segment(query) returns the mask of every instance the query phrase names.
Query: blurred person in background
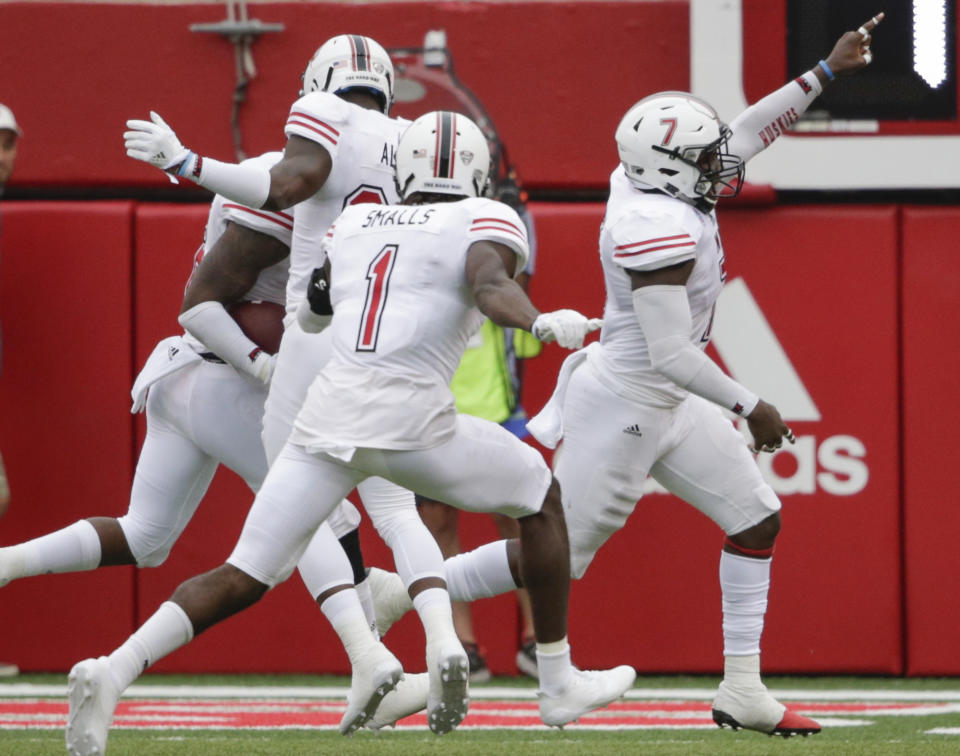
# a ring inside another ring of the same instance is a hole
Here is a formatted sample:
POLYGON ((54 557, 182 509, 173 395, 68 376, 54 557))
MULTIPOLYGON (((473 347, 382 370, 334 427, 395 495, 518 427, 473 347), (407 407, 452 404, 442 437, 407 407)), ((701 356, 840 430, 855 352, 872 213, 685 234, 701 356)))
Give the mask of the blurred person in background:
MULTIPOLYGON (((487 319, 471 340, 451 383, 458 411, 498 423, 522 440, 530 436, 525 427, 527 416, 520 402, 524 360, 539 355, 541 343, 522 330, 501 327, 487 319)), ((417 495, 417 503, 422 518, 437 541, 446 560, 462 552, 459 530, 459 509, 417 495)), ((526 292, 534 270, 536 241, 533 221, 526 209, 526 195, 512 171, 495 184, 492 196, 513 208, 524 222, 529 239, 530 257, 526 266, 516 279, 526 292)), ((453 602, 454 627, 468 655, 471 683, 490 680, 491 672, 474 630, 470 604, 466 602, 453 602)), ((516 664, 521 673, 537 678, 536 645, 529 595, 524 588, 516 590, 520 626, 516 664)), ((517 538, 520 532, 516 520, 494 513, 492 517, 502 538, 517 538)))

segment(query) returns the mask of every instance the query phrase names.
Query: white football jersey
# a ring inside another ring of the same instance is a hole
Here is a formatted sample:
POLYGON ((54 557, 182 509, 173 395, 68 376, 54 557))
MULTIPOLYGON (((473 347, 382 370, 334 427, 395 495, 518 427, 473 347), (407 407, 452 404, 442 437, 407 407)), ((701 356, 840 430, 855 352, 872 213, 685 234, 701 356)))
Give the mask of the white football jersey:
MULTIPOLYGON (((194 270, 206 253, 213 248, 224 232, 229 221, 275 238, 286 246, 290 247, 293 228, 293 215, 288 212, 253 209, 227 199, 220 195, 216 195, 210 207, 202 245, 195 256, 194 270)), ((254 285, 242 299, 246 301, 266 301, 284 305, 289 264, 287 258, 260 272, 254 285)), ((269 152, 247 160, 243 163, 261 163, 269 169, 282 158, 282 152, 269 152)))
POLYGON ((302 97, 292 105, 285 128, 287 137, 294 135, 317 142, 329 152, 333 163, 331 173, 320 191, 294 208, 295 221, 290 259, 290 270, 287 288, 287 322, 294 318, 297 305, 304 295, 312 271, 323 263, 320 244, 330 225, 346 206, 363 203, 389 204, 399 201, 394 176, 396 146, 400 136, 410 122, 355 105, 327 92, 312 92, 302 97))
POLYGON ((670 407, 683 400, 688 393, 651 367, 646 339, 633 309, 631 282, 626 270, 650 271, 691 260, 696 261, 686 285, 693 325, 689 338, 703 350, 709 341, 715 304, 725 279, 724 256, 715 213, 704 213, 682 201, 655 190, 645 191, 633 186, 620 165, 611 175, 610 194, 600 236, 600 254, 607 295, 600 349, 591 353, 589 359, 602 381, 618 393, 656 406, 670 407))
POLYGON ((509 246, 518 256, 517 271, 523 270, 529 255, 525 225, 514 210, 502 203, 480 197, 453 202, 424 205, 360 205, 346 209, 330 230, 322 245, 331 262, 332 356, 311 387, 290 439, 314 450, 349 453, 356 448, 412 449, 433 447, 453 433, 456 411, 450 382, 471 336, 483 321, 466 278, 465 265, 468 248, 477 241, 490 240, 509 246))
MULTIPOLYGON (((195 254, 193 268, 194 272, 204 255, 212 249, 224 232, 229 221, 272 237, 290 247, 293 228, 293 215, 288 211, 273 211, 249 208, 227 199, 220 195, 216 195, 210 206, 202 244, 195 254)), ((242 297, 242 301, 262 301, 285 305, 289 263, 288 257, 262 270, 250 290, 242 297)), ((247 160, 243 163, 261 163, 269 169, 282 158, 282 152, 269 152, 247 160)), ((207 348, 186 331, 183 336, 192 346, 202 351, 207 348)))

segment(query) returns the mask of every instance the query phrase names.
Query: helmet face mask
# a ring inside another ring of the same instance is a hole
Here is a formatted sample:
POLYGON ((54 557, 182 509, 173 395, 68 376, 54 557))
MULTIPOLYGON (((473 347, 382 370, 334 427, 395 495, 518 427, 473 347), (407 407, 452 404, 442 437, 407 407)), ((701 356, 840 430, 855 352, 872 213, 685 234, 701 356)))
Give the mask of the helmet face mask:
POLYGON ((729 153, 728 142, 733 133, 719 119, 711 106, 688 93, 666 92, 646 98, 632 107, 623 118, 615 133, 619 155, 628 177, 634 184, 659 189, 672 196, 708 212, 719 198, 737 196, 743 183, 744 167, 742 159, 729 153))
POLYGON ((399 140, 397 151, 396 176, 398 192, 403 200, 416 193, 462 197, 480 197, 485 193, 490 169, 490 155, 487 139, 477 125, 464 115, 447 111, 435 111, 420 116, 408 127, 399 140))
POLYGON ((395 76, 392 62, 384 48, 371 38, 359 35, 338 35, 326 41, 313 55, 302 76, 301 96, 314 91, 321 91, 342 94, 349 91, 366 91, 378 99, 383 113, 388 113, 393 101, 395 76))

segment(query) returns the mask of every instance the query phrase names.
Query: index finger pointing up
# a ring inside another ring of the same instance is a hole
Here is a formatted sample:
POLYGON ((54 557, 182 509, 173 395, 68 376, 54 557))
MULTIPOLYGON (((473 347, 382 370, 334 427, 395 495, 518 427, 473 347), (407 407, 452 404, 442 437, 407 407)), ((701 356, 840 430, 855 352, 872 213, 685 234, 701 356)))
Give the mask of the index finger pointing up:
POLYGON ((883 20, 885 16, 884 12, 880 12, 862 25, 857 31, 866 39, 877 25, 883 20))

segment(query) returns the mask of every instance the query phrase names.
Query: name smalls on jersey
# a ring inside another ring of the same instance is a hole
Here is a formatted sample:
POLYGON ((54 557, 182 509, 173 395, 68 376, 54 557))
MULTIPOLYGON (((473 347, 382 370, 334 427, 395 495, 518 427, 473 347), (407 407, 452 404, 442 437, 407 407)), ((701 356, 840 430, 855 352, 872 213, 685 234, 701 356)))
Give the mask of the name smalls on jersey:
POLYGON ((361 228, 365 229, 374 226, 405 226, 422 225, 428 222, 435 211, 434 208, 408 207, 402 209, 376 210, 370 210, 361 228))

